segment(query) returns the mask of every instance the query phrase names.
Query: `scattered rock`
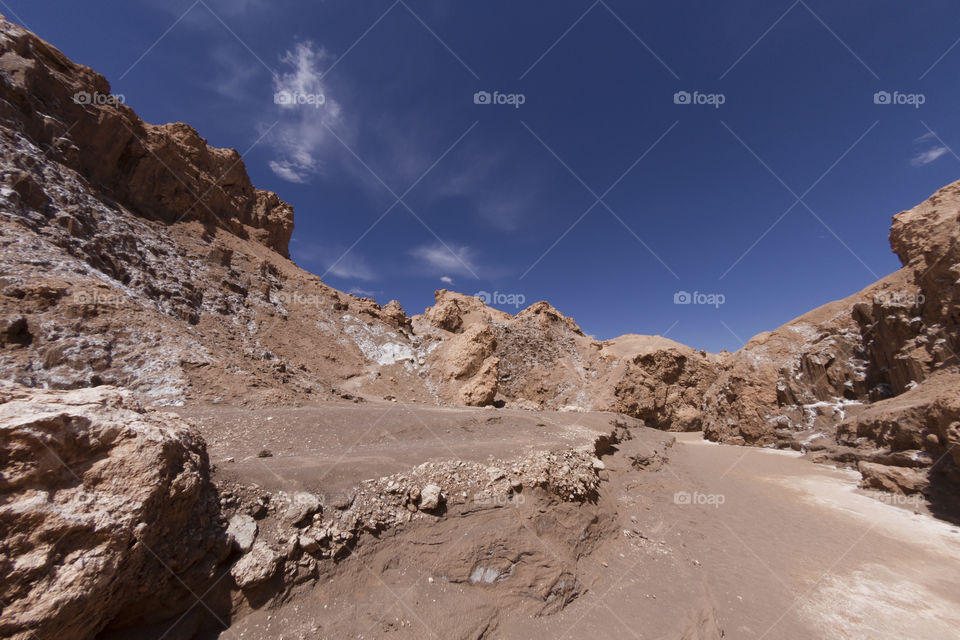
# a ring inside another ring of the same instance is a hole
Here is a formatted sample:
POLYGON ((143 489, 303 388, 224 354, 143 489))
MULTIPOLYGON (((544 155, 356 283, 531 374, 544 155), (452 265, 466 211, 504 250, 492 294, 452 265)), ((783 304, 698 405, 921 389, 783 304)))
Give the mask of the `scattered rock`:
POLYGON ((420 492, 420 496, 419 509, 429 511, 437 509, 440 505, 442 498, 442 488, 434 484, 427 484, 420 492))
POLYGON ((258 541, 253 546, 250 552, 245 555, 231 568, 230 573, 238 587, 245 588, 261 583, 271 578, 276 573, 281 561, 281 556, 267 545, 258 541))
POLYGON ((253 517, 243 514, 236 514, 230 520, 226 532, 227 535, 236 549, 244 553, 250 551, 254 544, 258 529, 256 522, 253 517))
POLYGON ((298 492, 293 495, 292 502, 286 513, 286 518, 292 525, 300 525, 307 521, 322 508, 319 498, 311 493, 303 492, 298 492))

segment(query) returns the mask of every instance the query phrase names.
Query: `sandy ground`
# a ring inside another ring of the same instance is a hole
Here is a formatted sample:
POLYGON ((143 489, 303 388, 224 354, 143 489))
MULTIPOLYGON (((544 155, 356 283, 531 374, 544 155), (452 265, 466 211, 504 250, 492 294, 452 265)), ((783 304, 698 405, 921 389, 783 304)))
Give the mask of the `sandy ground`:
POLYGON ((455 459, 475 461, 520 457, 527 452, 557 448, 572 448, 590 445, 599 434, 610 432, 612 420, 619 420, 631 425, 640 424, 631 418, 605 413, 572 413, 440 407, 369 401, 360 403, 327 403, 309 407, 254 409, 216 406, 174 409, 199 425, 206 441, 218 479, 255 482, 267 490, 310 491, 326 496, 349 490, 364 480, 399 473, 423 462, 455 459), (270 452, 268 457, 260 457, 262 451, 270 452))
MULTIPOLYGON (((550 504, 534 499, 415 524, 390 537, 363 545, 313 587, 299 589, 284 605, 240 618, 219 638, 582 638, 695 639, 699 638, 856 639, 894 638, 954 639, 960 626, 960 529, 857 489, 854 474, 811 463, 796 454, 705 443, 699 434, 680 434, 666 464, 640 467, 634 463, 672 435, 635 427, 636 437, 603 459, 607 468, 598 503, 590 505, 550 504), (577 586, 565 608, 541 591, 559 576, 577 586)), ((535 449, 586 445, 613 422, 612 414, 563 414, 409 407, 385 403, 258 411, 210 409, 184 411, 202 424, 220 478, 258 482, 269 488, 305 488, 328 496, 370 477, 387 475, 426 460, 508 458, 535 449), (263 448, 271 449, 271 458, 255 456, 263 448)))

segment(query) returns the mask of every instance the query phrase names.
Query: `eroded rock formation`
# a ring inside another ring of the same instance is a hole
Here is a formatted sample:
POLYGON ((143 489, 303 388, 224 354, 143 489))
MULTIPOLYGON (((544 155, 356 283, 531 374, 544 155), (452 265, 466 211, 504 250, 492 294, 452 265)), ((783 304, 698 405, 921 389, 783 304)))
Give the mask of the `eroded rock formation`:
POLYGON ((219 503, 210 478, 205 445, 196 432, 174 415, 147 411, 126 392, 107 387, 63 392, 31 390, 5 383, 0 388, 0 548, 0 598, 4 602, 0 636, 17 638, 52 637, 68 639, 88 639, 109 626, 149 625, 166 619, 195 604, 191 591, 202 592, 213 577, 217 565, 230 551, 219 517, 219 503))

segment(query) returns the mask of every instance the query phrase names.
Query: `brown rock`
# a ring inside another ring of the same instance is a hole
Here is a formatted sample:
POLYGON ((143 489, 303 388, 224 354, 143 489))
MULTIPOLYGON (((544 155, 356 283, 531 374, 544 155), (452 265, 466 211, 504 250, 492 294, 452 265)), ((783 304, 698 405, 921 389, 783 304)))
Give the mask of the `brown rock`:
POLYGON ((259 541, 253 544, 252 550, 246 554, 231 568, 230 573, 238 587, 242 589, 250 587, 266 581, 275 575, 282 559, 280 555, 264 543, 259 541))
MULTIPOLYGON (((57 160, 84 175, 90 182, 109 188, 114 198, 142 215, 172 223, 188 216, 244 237, 248 235, 286 257, 293 228, 293 209, 272 193, 253 188, 237 150, 211 148, 190 126, 180 123, 155 126, 141 121, 132 110, 111 97, 108 81, 88 68, 73 63, 60 52, 22 28, 4 20, 0 26, 5 36, 0 42, 0 69, 7 80, 0 88, 3 104, 0 116, 21 122, 23 132, 39 146, 53 148, 57 160), (170 180, 171 171, 182 179, 170 180)), ((18 182, 25 206, 38 209, 49 203, 43 188, 25 176, 18 182)))
POLYGON ((124 620, 159 621, 195 603, 180 581, 201 593, 210 568, 228 550, 226 538, 216 524, 218 505, 210 479, 204 443, 183 421, 172 415, 146 411, 125 392, 106 387, 66 392, 30 390, 4 383, 0 388, 0 437, 4 471, 0 484, 0 529, 4 532, 1 636, 76 638, 91 638, 108 625, 123 627, 124 620))
POLYGON ((929 484, 924 470, 894 466, 889 466, 863 461, 859 461, 858 468, 863 477, 861 487, 876 489, 896 493, 910 494, 922 492, 929 484))

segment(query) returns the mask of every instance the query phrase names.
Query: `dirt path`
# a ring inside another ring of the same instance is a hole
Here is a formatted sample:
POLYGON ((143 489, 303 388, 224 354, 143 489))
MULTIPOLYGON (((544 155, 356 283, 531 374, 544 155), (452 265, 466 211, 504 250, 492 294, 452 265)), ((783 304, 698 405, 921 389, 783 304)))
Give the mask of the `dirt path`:
POLYGON ((196 422, 208 444, 209 452, 220 479, 254 482, 268 490, 310 491, 327 496, 350 490, 364 480, 402 472, 423 462, 454 459, 480 461, 501 457, 518 457, 529 451, 588 446, 598 434, 609 432, 612 420, 622 420, 633 426, 633 419, 606 413, 572 413, 440 407, 399 403, 370 401, 362 403, 324 403, 307 407, 256 409, 215 406, 174 409, 177 413, 196 422))
MULTIPOLYGON (((238 621, 220 638, 486 638, 697 639, 732 638, 873 640, 879 638, 954 639, 960 626, 960 529, 857 491, 854 475, 812 463, 791 453, 708 444, 697 434, 681 434, 664 464, 648 455, 662 433, 636 428, 637 437, 604 458, 606 480, 596 505, 550 504, 531 500, 475 510, 411 526, 388 539, 361 548, 333 572, 277 609, 258 611, 238 621)), ((510 434, 489 432, 462 449, 470 455, 487 455, 486 444, 503 439, 496 448, 525 440, 528 429, 557 420, 574 422, 570 416, 551 416, 549 421, 530 414, 509 417, 510 434)), ((484 414, 436 414, 440 422, 475 436, 477 424, 496 430, 484 414)), ((408 452, 395 441, 388 456, 397 464, 405 463, 408 452)), ((450 457, 428 446, 422 453, 450 457)), ((311 473, 293 473, 302 482, 311 473)))
POLYGON ((632 542, 626 535, 601 552, 609 566, 593 591, 542 628, 566 637, 617 638, 714 638, 718 626, 731 638, 820 638, 858 640, 883 638, 954 639, 960 626, 960 529, 857 492, 855 475, 813 464, 793 454, 760 449, 722 446, 702 441, 698 434, 683 434, 672 451, 670 465, 660 472, 662 484, 645 500, 626 489, 620 499, 622 522, 636 516, 662 543, 668 561, 653 561, 631 551, 632 542), (673 614, 687 625, 675 635, 665 634, 650 621, 673 614))

